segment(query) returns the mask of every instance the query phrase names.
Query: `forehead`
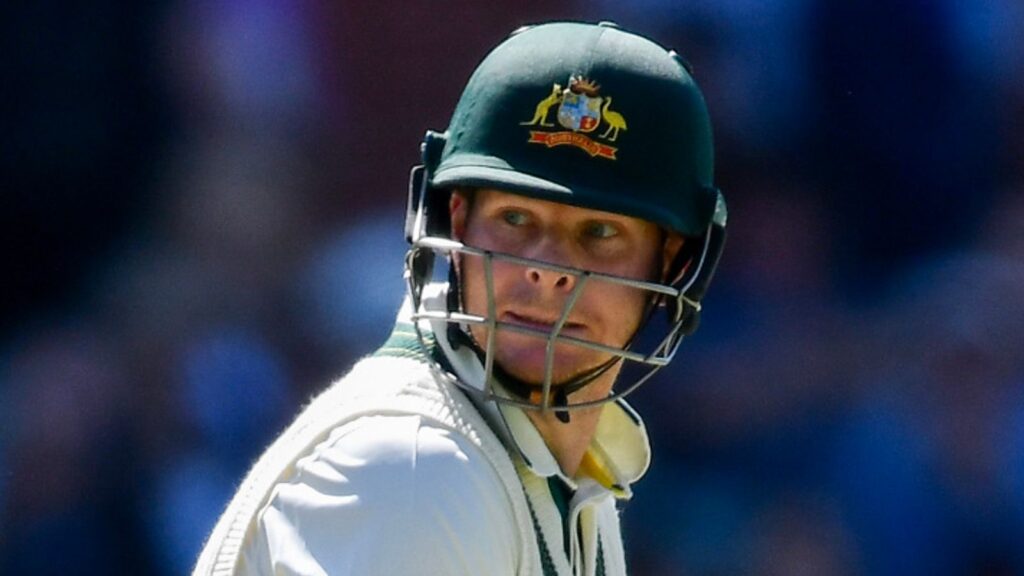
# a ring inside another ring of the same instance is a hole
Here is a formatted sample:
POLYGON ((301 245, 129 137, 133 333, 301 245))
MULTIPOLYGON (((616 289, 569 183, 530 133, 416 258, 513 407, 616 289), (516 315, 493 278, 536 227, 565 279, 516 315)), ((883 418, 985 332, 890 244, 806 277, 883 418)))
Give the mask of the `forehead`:
POLYGON ((482 210, 490 208, 520 208, 529 210, 533 212, 550 213, 562 218, 573 219, 587 219, 614 220, 641 227, 649 227, 656 228, 657 225, 646 220, 621 214, 580 207, 568 204, 533 198, 519 194, 493 189, 480 189, 475 192, 473 206, 482 210))

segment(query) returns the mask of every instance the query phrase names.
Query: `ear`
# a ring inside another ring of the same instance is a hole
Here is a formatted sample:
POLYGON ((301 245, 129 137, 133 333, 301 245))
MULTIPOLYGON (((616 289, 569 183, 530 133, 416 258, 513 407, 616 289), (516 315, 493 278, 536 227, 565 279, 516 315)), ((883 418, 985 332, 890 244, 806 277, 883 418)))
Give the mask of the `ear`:
POLYGON ((459 190, 452 191, 449 201, 449 211, 451 226, 452 239, 461 241, 465 234, 466 223, 468 215, 469 200, 465 193, 459 190))
POLYGON ((673 283, 679 279, 688 267, 688 262, 679 267, 676 260, 686 240, 683 236, 675 232, 669 231, 666 235, 662 252, 663 258, 662 264, 661 277, 664 283, 669 284, 673 283), (676 277, 668 277, 674 272, 676 277), (679 269, 673 270, 675 264, 679 269))

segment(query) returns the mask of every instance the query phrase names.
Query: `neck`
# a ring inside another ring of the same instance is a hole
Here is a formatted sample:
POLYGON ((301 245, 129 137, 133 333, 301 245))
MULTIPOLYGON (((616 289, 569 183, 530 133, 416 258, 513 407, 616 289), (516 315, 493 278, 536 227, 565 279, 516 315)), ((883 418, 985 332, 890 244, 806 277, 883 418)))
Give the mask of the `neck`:
MULTIPOLYGON (((526 413, 540 434, 565 475, 571 478, 576 476, 581 462, 596 432, 603 405, 597 405, 572 411, 572 417, 568 423, 561 421, 554 411, 527 410, 526 413)), ((609 395, 618 371, 618 365, 600 376, 591 383, 569 396, 570 403, 578 403, 602 399, 609 395)))

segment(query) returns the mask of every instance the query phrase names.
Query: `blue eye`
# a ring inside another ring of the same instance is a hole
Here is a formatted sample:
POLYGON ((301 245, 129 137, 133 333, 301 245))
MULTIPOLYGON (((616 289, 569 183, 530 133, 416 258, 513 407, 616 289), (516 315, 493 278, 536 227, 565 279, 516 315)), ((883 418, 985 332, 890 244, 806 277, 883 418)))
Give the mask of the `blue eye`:
POLYGON ((605 239, 617 236, 619 232, 617 228, 611 224, 600 222, 592 222, 587 225, 586 230, 587 235, 593 238, 605 239))
POLYGON ((502 213, 502 219, 508 224, 514 226, 521 226, 527 224, 527 216, 522 212, 511 210, 507 210, 502 213))

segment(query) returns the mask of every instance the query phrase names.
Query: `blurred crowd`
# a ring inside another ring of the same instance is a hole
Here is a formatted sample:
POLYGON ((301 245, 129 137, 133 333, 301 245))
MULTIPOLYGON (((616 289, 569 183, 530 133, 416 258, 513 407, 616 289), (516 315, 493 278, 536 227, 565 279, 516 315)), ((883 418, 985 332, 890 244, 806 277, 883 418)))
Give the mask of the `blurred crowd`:
POLYGON ((520 24, 550 19, 614 20, 679 51, 692 62, 715 121, 718 183, 730 203, 730 240, 698 333, 684 345, 676 362, 631 398, 647 423, 654 447, 654 465, 623 512, 627 552, 636 575, 999 575, 1024 574, 1024 140, 1024 6, 1015 0, 720 0, 547 3, 530 1, 323 3, 289 0, 170 0, 140 4, 46 0, 4 8, 2 170, 5 297, 0 335, 0 574, 187 574, 204 538, 251 462, 306 401, 384 340, 401 300, 405 187, 424 130, 443 129, 466 78, 487 50, 520 24))

